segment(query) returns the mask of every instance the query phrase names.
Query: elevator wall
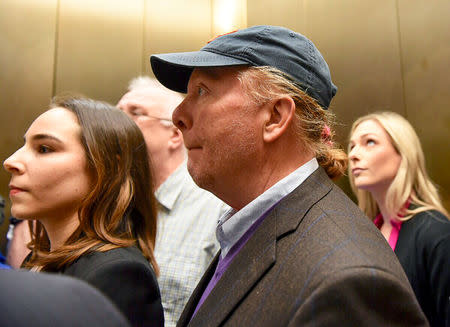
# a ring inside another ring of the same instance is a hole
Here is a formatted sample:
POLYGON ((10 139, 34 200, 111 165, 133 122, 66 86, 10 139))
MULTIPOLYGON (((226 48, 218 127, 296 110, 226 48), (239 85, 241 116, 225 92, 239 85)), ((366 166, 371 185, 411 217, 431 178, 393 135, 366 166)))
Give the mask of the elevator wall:
MULTIPOLYGON (((62 92, 72 91, 115 104, 126 90, 128 81, 139 74, 151 74, 148 57, 153 53, 197 50, 213 36, 212 7, 214 0, 128 0, 0 0, 0 157, 2 161, 23 144, 23 135, 34 118, 46 109, 51 97, 62 92)), ((377 110, 390 110, 398 112, 408 118, 418 133, 424 147, 428 170, 433 180, 438 184, 447 209, 450 209, 450 154, 448 142, 450 134, 450 94, 447 90, 450 84, 450 0, 386 0, 372 1, 350 0, 333 1, 327 0, 247 0, 247 26, 262 24, 282 25, 307 35, 319 48, 329 64, 334 82, 339 89, 331 108, 336 114, 339 124, 337 128, 339 141, 346 148, 350 124, 359 116, 377 110)), ((7 199, 9 174, 0 170, 0 195, 7 199)), ((347 180, 344 178, 337 182, 350 194, 347 180)), ((6 221, 0 230, 0 240, 5 238, 6 221)), ((9 202, 6 213, 9 217, 9 202)))

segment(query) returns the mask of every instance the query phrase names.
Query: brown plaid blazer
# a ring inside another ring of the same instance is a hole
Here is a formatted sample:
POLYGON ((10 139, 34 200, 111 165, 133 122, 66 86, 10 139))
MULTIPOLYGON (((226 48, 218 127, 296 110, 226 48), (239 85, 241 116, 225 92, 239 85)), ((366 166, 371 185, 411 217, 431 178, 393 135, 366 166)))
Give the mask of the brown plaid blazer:
POLYGON ((395 255, 381 234, 373 224, 341 190, 333 184, 321 167, 294 191, 283 199, 270 213, 235 258, 192 320, 192 314, 217 265, 218 255, 214 260, 195 289, 181 316, 177 326, 246 326, 250 327, 277 326, 429 326, 395 255))

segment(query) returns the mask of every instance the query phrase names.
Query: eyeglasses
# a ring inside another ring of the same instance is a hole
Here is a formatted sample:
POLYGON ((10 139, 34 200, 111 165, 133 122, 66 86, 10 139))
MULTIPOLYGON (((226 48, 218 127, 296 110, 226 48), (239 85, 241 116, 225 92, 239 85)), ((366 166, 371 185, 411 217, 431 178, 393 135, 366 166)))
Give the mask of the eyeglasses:
POLYGON ((164 118, 156 116, 145 114, 137 114, 132 112, 131 115, 133 116, 140 117, 138 116, 143 116, 157 120, 162 121, 169 122, 173 124, 172 121, 172 119, 166 118, 164 118))
POLYGON ((150 118, 151 118, 162 121, 166 121, 172 123, 172 119, 164 118, 159 117, 150 115, 146 114, 148 115, 144 115, 146 116, 150 118))

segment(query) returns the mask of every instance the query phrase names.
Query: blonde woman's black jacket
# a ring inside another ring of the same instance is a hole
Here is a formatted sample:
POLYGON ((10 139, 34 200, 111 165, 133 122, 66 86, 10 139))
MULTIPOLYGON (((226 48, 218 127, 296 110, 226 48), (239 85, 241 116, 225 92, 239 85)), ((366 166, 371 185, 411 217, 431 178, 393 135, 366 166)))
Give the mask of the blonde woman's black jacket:
POLYGON ((421 307, 428 319, 431 326, 450 326, 450 222, 443 214, 436 211, 426 211, 417 214, 407 221, 402 224, 397 243, 395 248, 395 252, 409 280, 421 307))
POLYGON ((151 266, 139 249, 133 247, 114 249, 106 252, 96 252, 82 256, 75 262, 64 269, 61 273, 82 279, 98 289, 112 301, 129 320, 133 326, 164 326, 163 310, 160 297, 160 293, 155 274, 151 266))

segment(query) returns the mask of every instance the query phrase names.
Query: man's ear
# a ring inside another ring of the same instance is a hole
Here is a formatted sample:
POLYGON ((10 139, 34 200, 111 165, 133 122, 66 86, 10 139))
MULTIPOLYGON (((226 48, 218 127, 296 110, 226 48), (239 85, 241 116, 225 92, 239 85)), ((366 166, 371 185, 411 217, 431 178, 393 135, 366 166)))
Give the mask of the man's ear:
POLYGON ((171 134, 169 138, 168 145, 169 149, 171 150, 175 150, 179 148, 184 146, 182 133, 181 132, 179 129, 174 126, 172 127, 171 128, 171 134))
POLYGON ((267 119, 264 124, 263 137, 265 142, 273 142, 285 133, 292 121, 295 114, 295 101, 290 97, 287 96, 279 98, 274 102, 270 102, 266 110, 268 110, 267 119))

